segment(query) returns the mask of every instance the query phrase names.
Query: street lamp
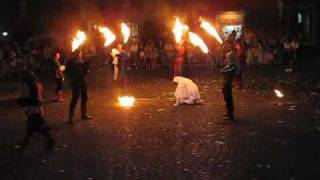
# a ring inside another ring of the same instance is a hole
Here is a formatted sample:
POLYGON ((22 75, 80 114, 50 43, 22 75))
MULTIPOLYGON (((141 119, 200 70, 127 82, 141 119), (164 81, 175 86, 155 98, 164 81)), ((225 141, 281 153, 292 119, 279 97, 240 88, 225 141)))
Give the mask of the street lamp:
POLYGON ((5 36, 3 37, 8 36, 8 32, 2 32, 2 36, 5 36))

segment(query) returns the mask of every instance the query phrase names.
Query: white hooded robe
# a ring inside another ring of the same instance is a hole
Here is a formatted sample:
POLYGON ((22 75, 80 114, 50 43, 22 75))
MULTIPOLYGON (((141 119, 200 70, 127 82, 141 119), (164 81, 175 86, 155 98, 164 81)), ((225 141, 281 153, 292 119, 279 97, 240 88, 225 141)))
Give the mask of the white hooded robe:
POLYGON ((178 83, 178 85, 175 92, 176 104, 174 105, 185 104, 198 104, 201 102, 200 99, 200 95, 198 86, 191 80, 187 78, 180 76, 176 76, 175 78, 174 76, 173 82, 178 83))

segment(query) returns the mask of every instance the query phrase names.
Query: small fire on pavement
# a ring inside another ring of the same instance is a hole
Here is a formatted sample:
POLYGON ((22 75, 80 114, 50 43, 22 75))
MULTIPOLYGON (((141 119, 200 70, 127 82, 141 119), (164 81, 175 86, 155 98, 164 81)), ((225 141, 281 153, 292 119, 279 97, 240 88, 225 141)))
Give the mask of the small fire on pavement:
POLYGON ((133 106, 135 102, 135 98, 131 96, 120 96, 122 97, 118 97, 118 101, 120 106, 125 107, 129 107, 133 106))
POLYGON ((280 91, 275 89, 274 91, 277 97, 281 98, 284 97, 283 93, 280 91))

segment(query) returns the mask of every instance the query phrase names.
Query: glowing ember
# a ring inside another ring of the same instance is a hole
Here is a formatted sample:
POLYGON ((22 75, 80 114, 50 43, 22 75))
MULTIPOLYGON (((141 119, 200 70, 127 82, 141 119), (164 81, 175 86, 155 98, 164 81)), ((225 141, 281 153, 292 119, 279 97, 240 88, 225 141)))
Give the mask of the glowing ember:
POLYGON ((281 98, 284 97, 283 93, 282 92, 278 90, 274 90, 275 93, 277 97, 281 98))
POLYGON ((73 38, 72 43, 72 52, 79 48, 84 42, 86 39, 86 34, 82 31, 78 31, 75 37, 73 38))
POLYGON ((197 34, 190 32, 189 33, 189 38, 191 43, 195 46, 201 47, 200 48, 202 51, 203 52, 207 54, 209 52, 208 48, 204 42, 197 34))
POLYGON ((120 106, 125 107, 129 107, 133 106, 135 102, 135 98, 130 96, 122 96, 118 98, 119 104, 120 106))
POLYGON ((216 38, 216 39, 221 45, 223 42, 221 38, 213 25, 212 25, 208 22, 202 19, 201 20, 201 24, 200 26, 212 36, 216 38))
POLYGON ((124 43, 127 43, 129 39, 131 33, 130 29, 125 23, 121 23, 121 31, 124 37, 124 43))
POLYGON ((105 45, 105 47, 110 45, 111 43, 115 41, 116 37, 107 27, 99 27, 99 32, 103 34, 105 39, 104 47, 105 45))
POLYGON ((177 43, 181 43, 182 41, 183 36, 186 31, 188 31, 188 29, 189 29, 187 25, 182 24, 182 23, 179 18, 176 18, 175 24, 173 30, 173 32, 175 36, 175 40, 177 43))

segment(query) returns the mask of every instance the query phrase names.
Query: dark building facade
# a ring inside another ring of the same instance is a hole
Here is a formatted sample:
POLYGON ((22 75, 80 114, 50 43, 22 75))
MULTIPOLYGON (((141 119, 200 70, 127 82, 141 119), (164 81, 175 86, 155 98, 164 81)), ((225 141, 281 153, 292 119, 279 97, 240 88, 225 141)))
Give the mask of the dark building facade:
POLYGON ((136 22, 139 25, 151 22, 164 23, 168 28, 170 19, 175 15, 181 16, 188 20, 190 24, 197 21, 199 16, 205 16, 214 19, 219 12, 224 11, 243 11, 245 15, 245 25, 252 29, 256 29, 264 31, 275 31, 290 35, 299 35, 306 45, 319 46, 320 42, 320 35, 317 34, 320 29, 320 18, 319 16, 320 0, 220 0, 119 0, 36 0, 2 0, 0 4, 2 8, 0 20, 0 26, 1 30, 9 29, 21 33, 21 27, 28 32, 27 35, 32 34, 46 33, 47 31, 58 32, 63 32, 66 36, 72 32, 77 28, 101 23, 109 26, 124 21, 136 22))
POLYGON ((290 33, 299 34, 301 38, 305 45, 320 46, 320 36, 318 33, 320 29, 320 18, 319 14, 320 2, 316 0, 306 0, 302 1, 296 0, 289 1, 284 1, 284 12, 285 16, 284 20, 283 25, 286 29, 286 31, 290 33))

